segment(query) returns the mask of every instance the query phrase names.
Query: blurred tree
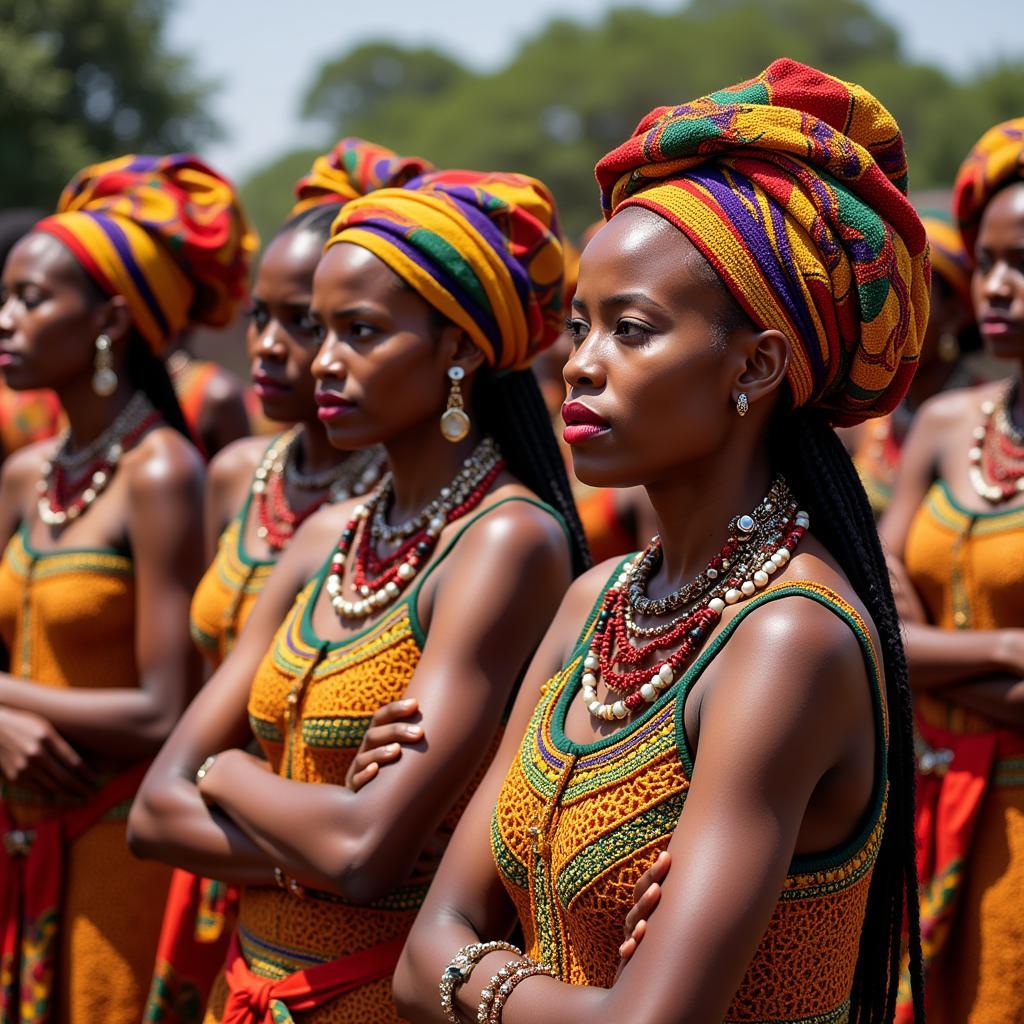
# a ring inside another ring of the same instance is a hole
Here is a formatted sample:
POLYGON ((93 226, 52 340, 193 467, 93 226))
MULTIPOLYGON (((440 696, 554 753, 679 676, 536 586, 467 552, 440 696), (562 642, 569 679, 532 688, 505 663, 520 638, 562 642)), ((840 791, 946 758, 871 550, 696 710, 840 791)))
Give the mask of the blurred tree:
MULTIPOLYGON (((360 134, 404 153, 426 156, 441 166, 516 169, 541 177, 556 193, 566 229, 576 234, 600 215, 592 168, 603 153, 624 139, 652 106, 685 100, 722 85, 751 77, 778 56, 792 56, 873 90, 889 105, 905 130, 915 189, 948 186, 963 155, 987 126, 1020 113, 1024 84, 1024 59, 980 69, 968 80, 954 79, 938 67, 912 62, 904 55, 897 30, 860 0, 695 0, 671 14, 633 8, 614 10, 589 25, 556 19, 522 44, 506 67, 480 75, 433 50, 407 49, 384 43, 366 44, 324 65, 314 79, 303 106, 302 115, 325 125, 324 148, 342 134, 360 134)), ((260 195, 263 188, 291 189, 282 170, 290 165, 280 159, 250 182, 246 191, 253 207, 269 208, 260 195)), ((282 211, 288 207, 286 194, 275 201, 282 211)))
POLYGON ((152 152, 191 149, 218 133, 204 106, 214 85, 194 79, 187 58, 168 52, 163 41, 165 25, 174 0, 96 0, 86 5, 77 0, 0 0, 0 118, 6 141, 0 153, 0 202, 4 206, 35 206, 52 208, 63 185, 84 164, 129 152, 152 152))

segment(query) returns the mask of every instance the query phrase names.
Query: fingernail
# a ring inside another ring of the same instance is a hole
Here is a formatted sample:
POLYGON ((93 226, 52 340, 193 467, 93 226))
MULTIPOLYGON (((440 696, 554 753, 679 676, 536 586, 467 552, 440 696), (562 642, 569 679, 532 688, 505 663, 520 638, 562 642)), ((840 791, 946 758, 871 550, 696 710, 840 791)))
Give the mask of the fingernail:
POLYGON ((407 709, 413 707, 416 703, 415 699, 406 699, 401 702, 402 703, 402 707, 407 709))
POLYGON ((399 751, 400 745, 396 743, 388 745, 387 749, 388 753, 394 753, 399 751))
POLYGON ((421 730, 419 726, 411 725, 404 727, 404 731, 405 735, 412 737, 420 736, 421 730))

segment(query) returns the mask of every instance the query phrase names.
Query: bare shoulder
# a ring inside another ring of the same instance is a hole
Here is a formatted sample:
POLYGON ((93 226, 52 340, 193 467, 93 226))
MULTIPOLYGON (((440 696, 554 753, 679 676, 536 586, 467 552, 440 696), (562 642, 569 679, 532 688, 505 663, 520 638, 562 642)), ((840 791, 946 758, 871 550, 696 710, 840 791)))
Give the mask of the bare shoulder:
POLYGON ((972 387, 953 389, 939 393, 923 403, 915 419, 915 431, 920 434, 929 434, 935 431, 958 427, 968 420, 973 423, 977 418, 980 404, 987 400, 994 400, 1005 390, 1005 381, 986 382, 972 387))
POLYGON ((536 496, 519 484, 500 487, 481 505, 476 519, 467 526, 463 543, 463 556, 479 554, 484 549, 497 553, 502 560, 513 561, 535 554, 558 556, 563 553, 568 556, 567 536, 559 518, 547 508, 540 505, 536 496))
POLYGON ((173 428, 162 426, 152 430, 130 451, 124 455, 122 465, 132 498, 157 497, 163 494, 185 491, 200 494, 205 475, 205 469, 202 458, 194 446, 173 428))
POLYGON ((59 441, 55 438, 50 438, 21 448, 5 458, 0 473, 0 484, 5 494, 22 496, 27 493, 29 488, 34 488, 40 477, 44 464, 54 455, 59 441))
POLYGON ((214 373, 210 376, 205 393, 206 400, 215 405, 223 405, 243 401, 244 388, 240 379, 232 373, 218 365, 214 373))
POLYGON ((211 489, 233 490, 237 487, 248 486, 270 443, 270 439, 265 437, 245 437, 230 443, 211 460, 207 471, 208 485, 211 489))

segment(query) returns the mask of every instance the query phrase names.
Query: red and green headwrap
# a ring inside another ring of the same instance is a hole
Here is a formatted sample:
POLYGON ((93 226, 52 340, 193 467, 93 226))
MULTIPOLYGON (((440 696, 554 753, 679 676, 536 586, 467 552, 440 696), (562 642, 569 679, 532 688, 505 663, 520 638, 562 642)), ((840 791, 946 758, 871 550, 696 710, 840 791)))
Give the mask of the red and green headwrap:
POLYGON ((604 157, 596 168, 606 218, 626 206, 642 206, 661 215, 688 236, 758 327, 779 329, 788 338, 792 353, 788 378, 794 405, 824 408, 833 424, 845 427, 891 411, 901 400, 916 368, 929 310, 929 276, 925 230, 906 197, 907 171, 902 135, 892 116, 868 91, 786 58, 773 63, 756 78, 676 107, 658 107, 642 120, 632 138, 604 157))
POLYGON ((973 264, 977 237, 983 212, 995 192, 1012 181, 1024 179, 1024 116, 1006 121, 988 130, 971 150, 959 169, 954 187, 953 206, 968 257, 973 264))
POLYGON ((537 353, 551 344, 562 330, 563 247, 554 201, 548 189, 536 179, 517 174, 446 171, 415 179, 402 188, 381 190, 346 204, 335 221, 327 247, 346 241, 370 250, 443 315, 462 329, 485 354, 489 366, 499 370, 525 369, 537 353))
POLYGON ((289 214, 290 220, 318 206, 344 203, 382 188, 402 186, 411 179, 435 170, 431 162, 417 157, 402 157, 387 148, 356 137, 348 137, 339 141, 329 153, 317 157, 309 173, 298 182, 295 189, 297 200, 289 214))
POLYGON ((34 230, 51 234, 67 246, 89 275, 106 294, 124 296, 135 327, 155 352, 162 353, 190 322, 222 327, 230 322, 244 293, 250 260, 258 244, 231 183, 193 154, 173 154, 159 157, 131 155, 87 167, 73 178, 61 195, 56 213, 40 222, 34 230))

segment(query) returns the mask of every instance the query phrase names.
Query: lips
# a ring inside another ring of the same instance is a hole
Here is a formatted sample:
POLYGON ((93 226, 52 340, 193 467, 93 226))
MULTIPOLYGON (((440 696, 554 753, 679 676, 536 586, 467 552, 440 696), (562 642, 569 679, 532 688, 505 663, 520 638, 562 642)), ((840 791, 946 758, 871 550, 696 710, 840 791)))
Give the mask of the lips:
POLYGON ((290 386, 282 382, 277 380, 266 374, 257 372, 253 374, 253 389, 260 398, 271 398, 279 396, 289 392, 292 390, 290 386))
POLYGON ((1019 322, 1008 317, 990 314, 982 317, 979 322, 979 328, 982 333, 989 336, 999 336, 1016 332, 1021 328, 1019 322))
POLYGON ((355 403, 334 392, 322 391, 316 391, 315 398, 318 409, 318 417, 322 422, 329 423, 342 418, 356 408, 355 403))
POLYGON ((575 445, 608 431, 610 427, 607 421, 597 413, 581 402, 571 401, 562 405, 562 416, 566 426, 563 432, 563 438, 567 444, 575 445))

